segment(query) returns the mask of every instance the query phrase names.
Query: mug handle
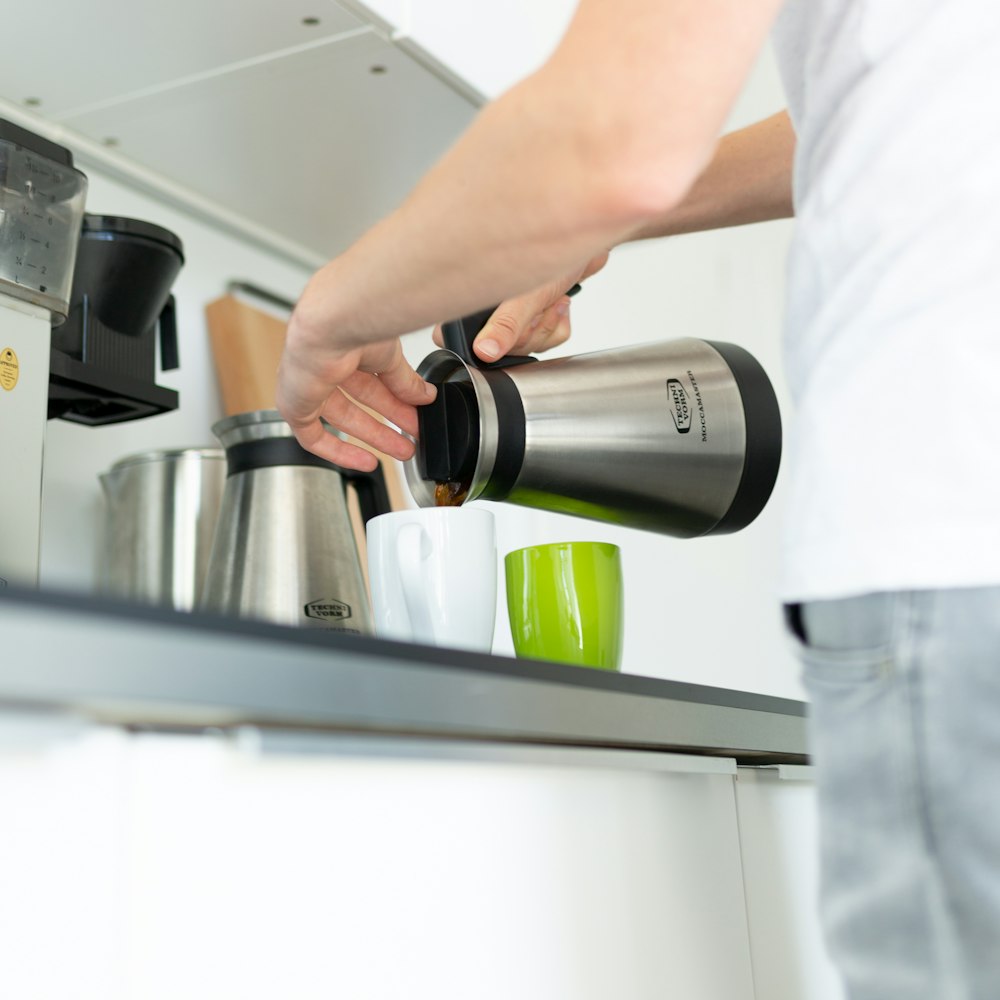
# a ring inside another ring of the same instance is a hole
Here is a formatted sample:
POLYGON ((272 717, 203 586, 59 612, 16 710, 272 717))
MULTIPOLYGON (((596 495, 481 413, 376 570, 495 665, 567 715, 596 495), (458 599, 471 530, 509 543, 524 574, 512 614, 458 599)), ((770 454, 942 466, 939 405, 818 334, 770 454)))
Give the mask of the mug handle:
POLYGON ((425 597, 427 588, 421 572, 421 564, 424 558, 423 550, 426 542, 429 555, 430 541, 421 525, 413 523, 401 525, 396 538, 397 556, 404 601, 409 618, 414 640, 431 644, 435 643, 435 632, 429 607, 425 597))

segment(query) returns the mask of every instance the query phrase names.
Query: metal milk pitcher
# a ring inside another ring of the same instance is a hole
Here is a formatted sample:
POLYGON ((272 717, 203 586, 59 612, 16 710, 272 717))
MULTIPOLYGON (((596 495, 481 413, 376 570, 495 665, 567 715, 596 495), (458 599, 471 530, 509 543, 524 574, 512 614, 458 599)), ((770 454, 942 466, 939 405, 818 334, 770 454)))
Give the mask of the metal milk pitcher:
POLYGON ((225 448, 228 474, 201 602, 203 610, 341 632, 371 634, 373 629, 369 599, 346 497, 348 484, 355 489, 364 521, 391 509, 381 467, 371 474, 342 469, 303 450, 276 410, 259 410, 233 416, 218 422, 212 429, 225 448))
POLYGON ((478 497, 555 511, 685 538, 739 531, 757 517, 769 498, 777 476, 781 451, 781 420, 775 393, 763 368, 747 351, 737 345, 688 338, 547 360, 514 356, 489 365, 476 358, 470 345, 492 310, 442 325, 446 349, 433 352, 420 365, 417 372, 439 388, 435 401, 419 408, 418 452, 406 467, 408 485, 420 506, 458 504, 478 497))
POLYGON ((225 483, 225 455, 220 448, 190 448, 186 449, 149 451, 124 457, 99 477, 105 498, 105 514, 100 587, 107 593, 190 612, 198 603, 225 483))

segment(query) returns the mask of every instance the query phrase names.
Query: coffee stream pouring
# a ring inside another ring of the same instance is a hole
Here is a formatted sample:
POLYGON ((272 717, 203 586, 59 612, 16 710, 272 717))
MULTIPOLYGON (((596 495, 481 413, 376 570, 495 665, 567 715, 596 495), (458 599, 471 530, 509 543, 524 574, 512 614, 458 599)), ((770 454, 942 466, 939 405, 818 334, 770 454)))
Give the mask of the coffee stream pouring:
POLYGON ((408 484, 419 506, 458 504, 479 498, 550 510, 684 538, 735 532, 751 523, 767 503, 776 479, 781 455, 781 420, 775 393, 763 368, 747 350, 732 344, 688 338, 561 358, 508 357, 492 363, 479 361, 471 344, 493 311, 488 310, 442 325, 445 349, 433 352, 417 368, 420 375, 439 388, 435 402, 419 408, 418 450, 406 468, 408 484))

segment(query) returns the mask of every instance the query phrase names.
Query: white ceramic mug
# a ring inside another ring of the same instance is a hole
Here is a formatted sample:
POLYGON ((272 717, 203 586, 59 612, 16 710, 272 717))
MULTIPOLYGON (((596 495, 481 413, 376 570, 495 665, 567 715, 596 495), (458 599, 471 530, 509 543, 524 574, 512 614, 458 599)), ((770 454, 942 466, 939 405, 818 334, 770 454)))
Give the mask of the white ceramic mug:
POLYGON ((489 652, 492 646, 497 600, 497 564, 494 517, 491 512, 473 507, 444 507, 398 511, 374 517, 367 524, 369 575, 376 633, 383 637, 439 646, 489 652))

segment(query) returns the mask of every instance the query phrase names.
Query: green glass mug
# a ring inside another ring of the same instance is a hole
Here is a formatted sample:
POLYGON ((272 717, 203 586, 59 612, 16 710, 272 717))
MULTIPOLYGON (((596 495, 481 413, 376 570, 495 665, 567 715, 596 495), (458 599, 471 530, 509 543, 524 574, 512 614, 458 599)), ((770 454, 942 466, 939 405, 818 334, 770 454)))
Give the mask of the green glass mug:
POLYGON ((623 593, 620 551, 617 545, 595 542, 563 542, 518 549, 506 555, 505 563, 508 612, 515 651, 518 657, 548 660, 614 671, 620 668, 623 634, 623 593))

